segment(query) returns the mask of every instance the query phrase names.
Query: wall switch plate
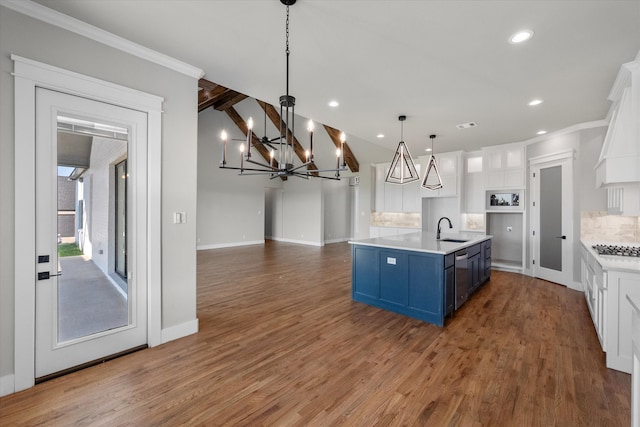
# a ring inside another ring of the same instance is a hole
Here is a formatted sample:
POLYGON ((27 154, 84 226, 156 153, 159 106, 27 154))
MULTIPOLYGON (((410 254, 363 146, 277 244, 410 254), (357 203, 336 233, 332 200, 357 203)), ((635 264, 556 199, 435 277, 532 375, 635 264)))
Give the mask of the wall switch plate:
POLYGON ((174 219, 174 224, 181 224, 186 223, 186 212, 174 212, 174 219))

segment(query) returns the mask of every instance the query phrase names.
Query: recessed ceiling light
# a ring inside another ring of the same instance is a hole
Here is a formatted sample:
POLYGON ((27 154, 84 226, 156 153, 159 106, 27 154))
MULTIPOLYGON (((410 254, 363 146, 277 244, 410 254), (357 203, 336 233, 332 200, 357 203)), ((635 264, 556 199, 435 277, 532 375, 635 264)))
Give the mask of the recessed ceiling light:
POLYGON ((530 39, 533 35, 534 34, 532 30, 522 30, 515 33, 509 37, 509 43, 514 44, 516 44, 521 43, 530 39))
POLYGON ((537 132, 537 135, 542 135, 547 133, 547 131, 545 130, 541 130, 537 132))
POLYGON ((331 107, 335 107, 334 108, 339 106, 339 102, 335 100, 331 100, 333 101, 330 101, 328 105, 331 107))
POLYGON ((380 133, 378 135, 377 133, 377 138, 384 138, 384 134, 380 133))
POLYGON ((427 148, 426 147, 425 152, 430 152, 433 150, 431 148, 427 148))
POLYGON ((543 103, 543 100, 539 99, 534 99, 527 104, 530 106, 535 106, 540 104, 543 103))

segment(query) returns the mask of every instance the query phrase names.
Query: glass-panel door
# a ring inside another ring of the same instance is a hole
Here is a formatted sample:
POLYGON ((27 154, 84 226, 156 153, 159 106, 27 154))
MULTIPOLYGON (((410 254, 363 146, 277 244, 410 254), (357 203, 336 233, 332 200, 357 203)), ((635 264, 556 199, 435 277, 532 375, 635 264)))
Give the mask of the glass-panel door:
POLYGON ((540 230, 540 267, 551 269, 558 271, 562 271, 563 258, 562 248, 563 244, 562 239, 562 166, 555 166, 546 168, 540 169, 540 196, 539 203, 540 221, 542 226, 540 230))
POLYGON ((573 166, 573 151, 568 151, 530 160, 532 197, 531 203, 532 221, 533 228, 532 233, 533 252, 532 269, 535 276, 550 281, 574 288, 573 271, 573 198, 572 194, 573 166))
POLYGON ((73 367, 146 344, 146 286, 139 286, 128 267, 135 266, 138 258, 132 256, 131 243, 127 241, 127 226, 135 222, 126 220, 140 203, 133 198, 129 188, 136 179, 135 171, 128 167, 132 143, 146 144, 146 115, 136 111, 39 88, 36 93, 36 245, 37 251, 35 377, 44 378, 73 367))

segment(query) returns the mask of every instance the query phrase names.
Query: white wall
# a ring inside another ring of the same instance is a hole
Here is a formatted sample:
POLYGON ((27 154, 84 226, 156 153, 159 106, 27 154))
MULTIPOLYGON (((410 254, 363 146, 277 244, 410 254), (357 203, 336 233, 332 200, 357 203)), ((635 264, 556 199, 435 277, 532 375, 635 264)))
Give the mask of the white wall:
POLYGON ((152 94, 164 97, 162 124, 162 225, 162 329, 196 322, 196 234, 197 146, 197 79, 174 71, 34 19, 0 6, 0 201, 0 326, 0 379, 14 373, 14 240, 19 237, 20 230, 14 229, 14 129, 14 98, 13 63, 9 57, 13 54, 152 94), (188 223, 179 225, 173 225, 172 214, 175 210, 187 212, 188 223))

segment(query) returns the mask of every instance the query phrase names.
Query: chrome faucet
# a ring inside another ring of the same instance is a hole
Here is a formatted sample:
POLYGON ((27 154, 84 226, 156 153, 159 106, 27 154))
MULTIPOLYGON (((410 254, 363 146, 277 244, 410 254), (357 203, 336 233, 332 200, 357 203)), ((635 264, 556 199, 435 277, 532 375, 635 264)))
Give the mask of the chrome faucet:
POLYGON ((449 218, 447 217, 441 217, 438 222, 437 229, 437 234, 436 239, 439 240, 440 240, 441 232, 441 226, 440 224, 443 219, 446 219, 449 225, 449 228, 453 228, 452 224, 449 218))

